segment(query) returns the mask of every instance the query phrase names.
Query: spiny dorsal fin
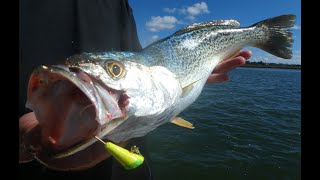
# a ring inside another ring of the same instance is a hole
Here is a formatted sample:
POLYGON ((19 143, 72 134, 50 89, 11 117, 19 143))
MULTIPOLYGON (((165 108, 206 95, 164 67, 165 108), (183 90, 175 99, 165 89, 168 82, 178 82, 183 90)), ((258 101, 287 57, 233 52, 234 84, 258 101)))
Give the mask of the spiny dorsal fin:
POLYGON ((195 128, 192 123, 189 122, 179 117, 174 117, 170 122, 179 126, 191 129, 194 129, 195 128))
POLYGON ((206 27, 210 27, 217 26, 217 28, 230 28, 230 27, 234 28, 240 26, 240 23, 238 21, 234 20, 215 20, 213 21, 204 22, 200 23, 196 23, 189 25, 182 29, 181 29, 174 33, 176 35, 182 34, 188 32, 199 29, 206 27))

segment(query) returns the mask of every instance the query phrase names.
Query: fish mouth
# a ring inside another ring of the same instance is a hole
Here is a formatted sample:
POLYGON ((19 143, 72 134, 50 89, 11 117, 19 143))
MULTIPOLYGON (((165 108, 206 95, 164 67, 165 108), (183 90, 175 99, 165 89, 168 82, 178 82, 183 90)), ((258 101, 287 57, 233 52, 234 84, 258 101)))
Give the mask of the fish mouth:
POLYGON ((85 73, 79 68, 63 66, 41 66, 33 72, 30 78, 28 88, 28 100, 26 106, 34 111, 37 120, 39 124, 38 137, 29 142, 24 143, 33 148, 33 154, 42 154, 44 153, 48 156, 55 158, 73 154, 85 148, 94 142, 94 136, 98 136, 105 127, 112 121, 119 119, 124 119, 126 116, 125 109, 128 104, 128 98, 124 91, 112 89, 97 79, 85 73))

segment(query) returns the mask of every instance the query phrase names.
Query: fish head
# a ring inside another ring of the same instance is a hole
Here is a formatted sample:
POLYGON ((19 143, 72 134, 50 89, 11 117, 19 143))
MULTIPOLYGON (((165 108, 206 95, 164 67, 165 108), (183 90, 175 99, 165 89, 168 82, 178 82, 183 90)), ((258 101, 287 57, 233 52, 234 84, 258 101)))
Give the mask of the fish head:
POLYGON ((26 106, 34 111, 37 120, 39 124, 40 132, 38 145, 42 154, 44 148, 46 153, 56 157, 62 157, 71 155, 87 147, 96 142, 95 136, 104 137, 122 123, 132 116, 147 115, 154 112, 153 102, 157 101, 154 92, 154 80, 150 74, 150 68, 137 63, 117 58, 104 58, 87 54, 81 54, 72 56, 66 60, 65 64, 61 65, 39 66, 31 75, 28 86, 28 100, 26 106))

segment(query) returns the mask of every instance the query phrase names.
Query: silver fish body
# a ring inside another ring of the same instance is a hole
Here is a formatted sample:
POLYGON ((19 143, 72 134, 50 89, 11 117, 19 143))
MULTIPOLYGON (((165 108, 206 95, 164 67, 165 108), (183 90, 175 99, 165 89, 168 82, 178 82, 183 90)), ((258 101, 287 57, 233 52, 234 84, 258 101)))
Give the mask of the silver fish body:
POLYGON ((249 27, 239 28, 240 23, 234 20, 223 20, 194 24, 181 29, 171 36, 156 42, 150 45, 140 52, 121 52, 85 53, 68 58, 64 66, 42 66, 34 72, 30 79, 28 94, 28 107, 34 111, 37 118, 43 125, 42 141, 46 148, 51 147, 59 149, 55 151, 56 157, 64 157, 75 153, 89 146, 95 142, 94 135, 113 141, 118 142, 145 135, 159 126, 170 121, 177 116, 197 99, 201 92, 207 79, 218 63, 236 53, 245 46, 251 46, 259 48, 281 58, 289 59, 293 56, 291 51, 292 41, 292 36, 289 28, 294 25, 295 15, 283 15, 259 22, 249 27), (67 102, 57 94, 55 98, 50 98, 49 92, 53 92, 58 88, 56 84, 60 81, 69 86, 74 85, 61 91, 69 95, 80 89, 83 94, 75 100, 69 98, 67 102), (56 125, 56 130, 51 130, 52 123, 45 122, 47 117, 51 119, 59 119, 60 125, 56 125), (63 115, 47 112, 48 107, 54 108, 56 112, 61 111, 63 115), (77 133, 88 138, 76 138, 77 133), (90 130, 85 129, 80 125, 89 126, 90 130), (72 137, 68 134, 70 130, 74 131, 72 137), (66 108, 64 104, 71 104, 66 108), (51 139, 55 135, 56 141, 51 139), (86 121, 95 121, 90 124, 86 121), (76 122, 77 118, 82 122, 76 122), (61 130, 60 126, 66 126, 61 130))
MULTIPOLYGON (((275 55, 286 59, 290 59, 292 55, 291 49, 292 41, 291 32, 285 29, 294 26, 295 15, 284 15, 278 17, 265 20, 248 27, 243 28, 239 28, 240 23, 234 20, 220 20, 190 25, 185 28, 178 31, 172 36, 156 42, 145 48, 142 52, 133 54, 125 58, 126 61, 138 62, 148 67, 165 67, 168 71, 172 72, 174 77, 181 88, 175 89, 180 94, 169 109, 160 117, 151 117, 152 121, 144 117, 142 121, 151 122, 149 123, 159 125, 169 121, 171 118, 176 116, 195 101, 201 92, 207 79, 217 64, 240 50, 243 46, 251 46, 260 48, 269 52, 275 55), (192 85, 192 90, 186 95, 182 96, 183 88, 192 85)), ((118 127, 107 135, 110 139, 116 139, 120 137, 121 132, 125 131, 129 136, 134 134, 138 125, 134 126, 127 121, 127 126, 123 125, 118 127)), ((154 129, 143 126, 137 135, 140 136, 154 129)), ((163 87, 172 87, 170 80, 169 83, 163 82, 163 87)), ((131 122, 136 122, 136 119, 131 122)), ((124 136, 125 140, 128 137, 124 136)))

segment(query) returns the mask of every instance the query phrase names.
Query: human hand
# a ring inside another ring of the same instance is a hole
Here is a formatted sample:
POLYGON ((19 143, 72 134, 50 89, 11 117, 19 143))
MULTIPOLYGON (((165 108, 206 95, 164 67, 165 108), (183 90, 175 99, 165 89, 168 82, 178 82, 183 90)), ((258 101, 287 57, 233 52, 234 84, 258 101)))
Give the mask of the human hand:
MULTIPOLYGON (((38 159, 41 159, 41 163, 50 169, 54 170, 63 171, 67 171, 82 170, 90 168, 94 166, 104 160, 109 158, 111 156, 100 142, 96 142, 90 146, 85 149, 74 154, 66 157, 57 159, 44 156, 42 156, 47 154, 39 154, 38 159)), ((33 160, 34 156, 27 151, 26 150, 26 145, 28 146, 32 143, 36 143, 36 145, 42 145, 40 141, 39 136, 40 128, 38 120, 37 120, 34 112, 31 112, 24 115, 19 118, 19 163, 26 163, 33 160)), ((126 147, 128 143, 127 141, 123 141, 118 143, 119 146, 126 147)))
POLYGON ((225 82, 229 80, 228 73, 230 71, 244 64, 245 64, 246 60, 247 60, 252 57, 252 52, 248 50, 243 50, 245 51, 240 51, 239 54, 232 58, 224 60, 217 65, 212 73, 207 80, 207 83, 218 83, 225 82))

